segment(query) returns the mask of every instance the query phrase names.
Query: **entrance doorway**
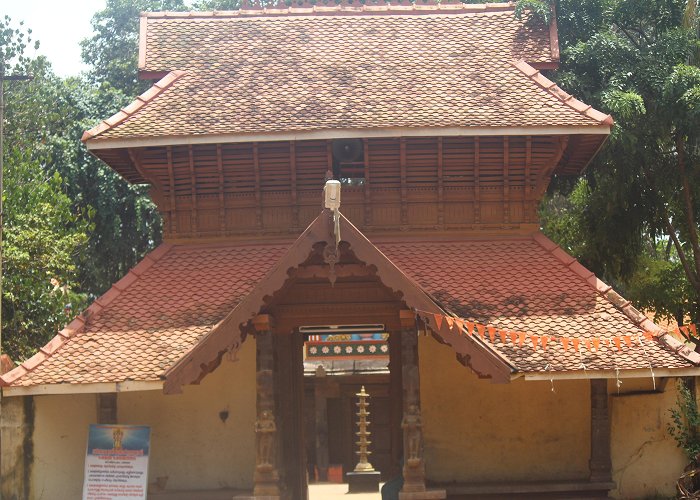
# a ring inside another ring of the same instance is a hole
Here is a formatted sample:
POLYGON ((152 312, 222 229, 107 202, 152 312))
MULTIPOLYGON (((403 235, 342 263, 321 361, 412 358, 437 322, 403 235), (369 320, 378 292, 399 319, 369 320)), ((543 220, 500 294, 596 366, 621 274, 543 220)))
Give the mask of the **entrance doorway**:
MULTIPOLYGON (((348 494, 345 473, 353 471, 358 461, 357 450, 357 394, 363 386, 370 396, 369 401, 370 460, 375 470, 380 471, 382 482, 398 475, 401 440, 401 402, 400 379, 394 391, 399 397, 392 397, 392 379, 390 367, 390 335, 382 325, 333 325, 326 328, 337 333, 319 333, 319 327, 300 327, 290 334, 276 334, 275 339, 275 361, 281 453, 280 460, 280 478, 292 494, 291 498, 319 500, 348 494), (358 331, 371 328, 374 332, 361 334, 347 332, 351 329, 358 331)), ((378 491, 373 494, 353 494, 345 499, 359 500, 381 499, 378 491)))

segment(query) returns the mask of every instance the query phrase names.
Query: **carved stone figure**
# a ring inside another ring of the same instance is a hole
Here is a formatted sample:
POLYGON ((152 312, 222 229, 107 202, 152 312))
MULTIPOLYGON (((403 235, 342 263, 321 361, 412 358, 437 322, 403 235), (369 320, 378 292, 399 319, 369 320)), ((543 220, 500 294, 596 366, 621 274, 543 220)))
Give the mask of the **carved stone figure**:
POLYGON ((260 418, 256 420, 255 429, 257 440, 257 467, 259 471, 268 471, 274 469, 274 444, 276 428, 274 417, 270 411, 264 410, 261 414, 260 418))
POLYGON ((404 429, 405 443, 405 448, 406 466, 414 467, 420 464, 422 459, 421 455, 422 447, 422 421, 420 411, 417 405, 411 404, 404 416, 402 423, 402 428, 404 429))

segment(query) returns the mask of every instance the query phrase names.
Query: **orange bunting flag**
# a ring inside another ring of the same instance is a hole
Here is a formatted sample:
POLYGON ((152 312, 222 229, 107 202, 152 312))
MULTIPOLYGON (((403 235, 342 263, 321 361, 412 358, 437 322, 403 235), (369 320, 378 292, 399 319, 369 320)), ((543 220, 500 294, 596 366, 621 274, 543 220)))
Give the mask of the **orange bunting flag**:
POLYGON ((645 331, 644 334, 643 334, 645 339, 649 340, 653 340, 654 336, 653 332, 645 331))
POLYGON ((527 334, 522 332, 521 332, 518 334, 519 338, 519 346, 522 347, 524 343, 527 336, 527 334))
POLYGON ((530 338, 532 342, 533 348, 536 351, 539 343, 540 337, 536 335, 531 335, 530 338))
POLYGON ((598 351, 600 347, 600 345, 601 339, 597 338, 593 338, 591 342, 592 342, 593 348, 596 351, 598 351))
POLYGON ((516 344, 518 338, 518 334, 515 332, 510 332, 510 335, 511 343, 516 344))
POLYGON ((689 336, 689 331, 687 326, 682 326, 679 328, 682 333, 684 337, 688 338, 689 336))
POLYGON ((465 322, 467 330, 467 334, 471 336, 473 334, 475 325, 471 322, 465 322))
POLYGON ((498 330, 498 333, 503 344, 506 344, 506 340, 507 332, 504 330, 498 330))
POLYGON ((476 326, 478 333, 481 337, 483 340, 485 336, 485 329, 486 329, 485 325, 480 324, 476 324, 476 326))
POLYGON ((444 317, 443 316, 438 314, 434 314, 434 319, 438 330, 442 329, 441 328, 442 322, 444 317))
POLYGON ((550 339, 550 337, 543 335, 541 338, 541 343, 543 350, 546 350, 547 348, 547 344, 550 339))
POLYGON ((576 338, 573 338, 572 341, 572 345, 575 351, 579 351, 580 343, 580 339, 576 338))
POLYGON ((615 337, 614 336, 613 341, 618 350, 621 350, 621 338, 619 337, 615 337))
POLYGON ((448 316, 446 316, 445 319, 447 323, 449 328, 452 329, 454 325, 454 320, 452 317, 448 316))
POLYGON ((489 339, 490 337, 491 342, 495 342, 496 333, 496 329, 492 326, 490 326, 487 328, 489 335, 489 339))
POLYGON ((627 335, 622 337, 624 341, 628 348, 632 346, 632 341, 631 336, 627 336, 627 335))
POLYGON ((561 339, 562 345, 564 350, 567 351, 569 346, 569 343, 571 339, 566 337, 562 337, 561 339))
POLYGON ((692 324, 687 326, 692 336, 696 337, 697 335, 697 329, 695 324, 692 324))
POLYGON ((584 342, 585 345, 587 350, 590 351, 592 350, 592 345, 590 340, 589 339, 585 339, 584 342))

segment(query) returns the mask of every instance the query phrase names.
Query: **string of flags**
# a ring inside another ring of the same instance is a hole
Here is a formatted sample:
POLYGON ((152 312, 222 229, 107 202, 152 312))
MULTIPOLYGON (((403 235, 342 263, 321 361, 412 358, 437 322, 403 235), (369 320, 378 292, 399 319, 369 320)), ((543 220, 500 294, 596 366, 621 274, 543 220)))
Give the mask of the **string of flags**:
MULTIPOLYGON (((661 335, 648 331, 631 334, 616 335, 611 337, 589 337, 583 338, 558 335, 535 334, 499 328, 495 326, 468 321, 463 318, 420 310, 415 310, 426 323, 433 323, 439 332, 444 325, 451 330, 461 335, 473 336, 493 342, 499 341, 503 344, 511 344, 518 347, 530 347, 535 350, 541 349, 546 350, 553 345, 560 345, 566 352, 570 349, 576 352, 583 350, 594 352, 604 348, 620 350, 637 345, 642 346, 641 339, 652 340, 661 335)), ((697 338, 697 325, 689 324, 664 332, 672 335, 682 342, 687 342, 697 338)))

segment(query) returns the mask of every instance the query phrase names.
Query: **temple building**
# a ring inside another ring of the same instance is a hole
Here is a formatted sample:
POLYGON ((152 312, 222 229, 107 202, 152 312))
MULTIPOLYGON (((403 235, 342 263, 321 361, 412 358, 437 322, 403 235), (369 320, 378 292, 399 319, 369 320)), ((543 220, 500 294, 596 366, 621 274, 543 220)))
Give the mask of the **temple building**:
POLYGON ((346 473, 354 461, 354 396, 363 384, 371 397, 373 458, 384 480, 404 477, 399 499, 532 498, 630 498, 671 494, 687 460, 667 431, 679 379, 699 376, 700 354, 653 323, 539 231, 538 207, 553 176, 579 175, 608 138, 614 119, 569 95, 541 73, 559 66, 556 18, 548 25, 527 15, 517 18, 514 5, 417 2, 300 4, 222 12, 158 12, 141 14, 139 72, 154 85, 129 105, 84 134, 85 147, 131 183, 147 185, 163 219, 164 241, 31 358, 2 376, 2 498, 58 500, 81 498, 88 424, 150 425, 149 497, 157 499, 307 498, 309 481, 326 480, 337 465, 346 473))

